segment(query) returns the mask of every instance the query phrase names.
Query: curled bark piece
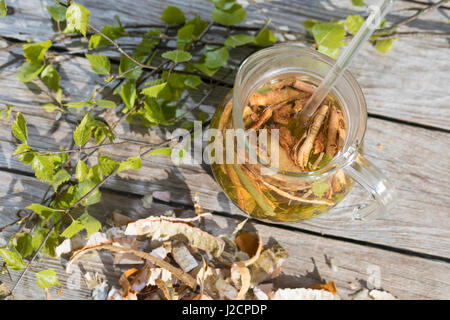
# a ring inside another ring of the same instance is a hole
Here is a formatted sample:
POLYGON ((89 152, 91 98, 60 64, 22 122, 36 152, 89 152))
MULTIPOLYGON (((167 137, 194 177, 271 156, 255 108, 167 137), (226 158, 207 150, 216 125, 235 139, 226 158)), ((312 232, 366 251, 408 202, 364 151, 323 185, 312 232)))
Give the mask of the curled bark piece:
POLYGON ((118 253, 127 252, 132 253, 162 268, 167 270, 173 274, 176 278, 185 283, 191 288, 194 289, 196 288, 197 284, 196 280, 189 274, 180 269, 175 267, 169 263, 164 260, 145 252, 128 248, 110 245, 97 245, 99 246, 90 247, 79 250, 72 256, 69 263, 67 267, 69 270, 69 265, 76 261, 81 255, 86 253, 90 251, 99 250, 107 250, 118 253))
POLYGON ((304 82, 299 80, 296 80, 294 84, 293 83, 293 87, 299 90, 310 93, 313 93, 315 89, 315 87, 304 82))
POLYGON ((337 133, 339 126, 339 116, 337 110, 335 106, 332 106, 331 111, 331 113, 328 124, 327 143, 326 150, 326 154, 330 156, 334 156, 336 152, 337 144, 336 139, 337 141, 337 133))
POLYGON ((241 300, 246 294, 250 288, 251 282, 251 275, 249 269, 242 263, 234 263, 231 269, 231 273, 239 273, 240 275, 241 283, 241 287, 236 297, 235 296, 235 300, 241 300))
POLYGON ((274 122, 277 123, 285 125, 288 125, 289 121, 290 115, 292 112, 292 106, 289 104, 287 104, 283 106, 275 110, 274 109, 273 116, 274 122))
POLYGON ((255 91, 251 96, 248 102, 250 106, 261 106, 274 105, 295 97, 299 95, 298 91, 289 87, 288 88, 277 90, 271 90, 267 92, 262 94, 255 91))
POLYGON ((314 141, 313 152, 313 154, 317 154, 322 152, 325 148, 324 144, 324 140, 325 140, 323 132, 321 130, 314 141))
POLYGON ((261 114, 259 118, 255 123, 250 126, 250 129, 256 130, 257 129, 263 125, 266 121, 272 117, 273 111, 273 109, 270 105, 268 108, 267 106, 261 114))
POLYGON ((280 127, 279 130, 279 142, 282 147, 283 147, 288 153, 290 149, 294 142, 294 139, 291 134, 289 130, 285 127, 280 127))
POLYGON ((328 105, 322 105, 314 118, 313 122, 309 128, 306 137, 304 141, 300 146, 302 139, 301 138, 293 149, 293 157, 294 161, 298 166, 304 170, 306 169, 309 158, 313 145, 313 143, 322 125, 328 111, 328 105))
POLYGON ((329 200, 323 199, 309 199, 302 197, 295 196, 276 187, 264 181, 262 181, 264 185, 280 195, 286 198, 297 201, 305 203, 320 204, 329 205, 333 205, 334 203, 335 202, 329 200))

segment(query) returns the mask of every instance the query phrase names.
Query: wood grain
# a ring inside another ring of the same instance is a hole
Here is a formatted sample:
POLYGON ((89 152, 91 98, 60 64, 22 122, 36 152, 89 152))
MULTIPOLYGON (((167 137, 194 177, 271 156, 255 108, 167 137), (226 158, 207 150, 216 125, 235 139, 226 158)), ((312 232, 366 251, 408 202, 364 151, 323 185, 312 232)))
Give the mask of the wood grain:
MULTIPOLYGON (((335 280, 340 297, 346 298, 361 287, 370 286, 379 286, 401 299, 450 299, 450 294, 448 290, 450 265, 446 263, 419 258, 374 248, 292 231, 279 229, 255 223, 248 223, 245 227, 249 230, 256 230, 262 234, 264 243, 277 240, 291 255, 283 265, 281 276, 275 282, 278 287, 304 287, 324 281, 335 280), (331 271, 330 258, 334 258, 338 271, 331 271), (377 275, 381 276, 379 284, 374 280, 377 275)), ((118 266, 114 266, 112 258, 106 251, 88 259, 82 259, 72 274, 65 273, 64 268, 66 261, 44 257, 34 264, 32 269, 36 272, 50 268, 55 270, 63 287, 62 296, 55 295, 59 288, 51 288, 52 298, 57 299, 90 299, 90 293, 85 284, 82 274, 89 272, 97 272, 111 284, 116 284, 121 271, 118 266)), ((34 179, 0 171, 0 178, 3 183, 0 186, 0 197, 2 204, 0 215, 0 226, 12 221, 15 210, 23 205, 22 197, 26 194, 28 202, 38 201, 46 185, 34 179)), ((104 222, 115 209, 135 219, 141 218, 153 214, 160 214, 168 210, 186 210, 169 206, 155 202, 151 209, 144 209, 139 198, 115 194, 105 191, 101 203, 90 207, 89 212, 104 222)), ((210 219, 206 219, 204 229, 216 235, 230 234, 241 220, 215 215, 210 219)), ((29 272, 15 294, 16 299, 45 299, 45 292, 37 287, 33 273, 29 272)), ((5 273, 0 279, 11 288, 12 282, 5 273)), ((15 281, 21 272, 12 272, 12 277, 15 281)), ((12 229, 0 235, 6 237, 11 234, 12 229)))

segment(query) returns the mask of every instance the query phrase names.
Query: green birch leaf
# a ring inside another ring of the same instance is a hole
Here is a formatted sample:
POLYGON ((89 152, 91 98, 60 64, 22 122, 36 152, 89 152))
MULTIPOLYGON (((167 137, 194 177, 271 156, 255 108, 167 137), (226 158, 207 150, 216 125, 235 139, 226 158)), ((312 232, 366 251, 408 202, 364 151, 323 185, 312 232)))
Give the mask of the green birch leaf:
POLYGON ((89 20, 90 13, 88 9, 81 5, 76 3, 72 3, 69 7, 66 12, 67 30, 73 30, 81 32, 85 37, 87 31, 89 20))
POLYGON ((385 40, 377 40, 375 44, 375 46, 376 50, 384 54, 388 53, 391 49, 393 44, 396 39, 389 39, 385 40))
POLYGON ((339 48, 329 48, 325 46, 319 44, 318 51, 327 55, 335 59, 339 56, 340 50, 339 48))
POLYGON ((86 106, 90 107, 92 106, 92 102, 90 101, 80 101, 78 102, 72 102, 65 104, 66 107, 75 109, 80 108, 86 106))
POLYGON ((61 216, 61 211, 59 210, 53 209, 40 204, 34 203, 26 207, 26 208, 34 212, 40 216, 44 221, 48 221, 50 218, 55 217, 55 220, 61 216))
POLYGON ((76 167, 75 177, 80 183, 84 182, 87 176, 89 169, 87 165, 81 160, 79 160, 76 167))
POLYGON ((169 156, 170 158, 172 151, 172 147, 167 147, 163 148, 160 148, 152 151, 147 154, 146 157, 149 156, 154 155, 158 155, 169 156))
POLYGON ((365 6, 364 0, 351 0, 352 4, 355 6, 365 6))
POLYGON ((312 29, 312 33, 314 37, 317 44, 330 49, 335 49, 340 47, 344 45, 344 40, 346 32, 344 25, 342 23, 334 22, 328 23, 318 23, 314 25, 312 29))
POLYGON ((98 232, 101 228, 102 226, 100 222, 86 212, 77 219, 86 230, 87 232, 87 238, 88 238, 94 233, 98 232))
POLYGON ((79 222, 81 221, 75 220, 61 233, 61 236, 67 238, 71 238, 77 234, 82 230, 84 229, 84 227, 82 223, 79 222))
POLYGON ((3 19, 6 16, 7 12, 7 6, 5 0, 0 0, 0 15, 3 19))
POLYGON ((55 271, 51 269, 49 269, 36 273, 36 278, 37 284, 41 289, 45 289, 49 288, 53 286, 60 285, 60 283, 57 277, 57 275, 55 271))
POLYGON ((67 9, 66 7, 59 4, 56 4, 52 6, 46 6, 47 9, 53 19, 58 22, 62 22, 66 20, 66 13, 67 9))
POLYGON ((164 9, 164 10, 160 19, 166 23, 170 25, 175 24, 183 24, 185 21, 185 17, 182 11, 178 8, 174 6, 169 6, 164 9))
POLYGON ((95 100, 92 102, 100 107, 107 108, 115 108, 117 106, 115 102, 110 100, 95 100))
POLYGON ((56 192, 59 186, 65 182, 69 181, 71 177, 71 175, 65 169, 61 169, 54 175, 53 179, 52 186, 56 192))
POLYGON ((255 39, 255 44, 260 46, 267 45, 271 44, 276 43, 276 38, 274 34, 266 27, 264 27, 258 34, 255 39))
POLYGON ((310 33, 312 36, 312 28, 318 23, 320 23, 317 20, 313 19, 308 19, 310 20, 306 20, 302 22, 303 25, 309 34, 310 33))
POLYGON ((6 107, 6 109, 2 110, 1 110, 0 114, 0 118, 8 119, 10 117, 12 110, 13 106, 7 104, 6 107))
POLYGON ((106 56, 94 54, 85 54, 86 58, 89 60, 92 70, 96 73, 100 75, 108 75, 110 72, 110 62, 108 58, 106 56))
POLYGON ((36 154, 33 159, 32 166, 32 167, 35 171, 35 175, 39 180, 44 181, 51 182, 53 179, 54 163, 52 160, 51 156, 36 154))
POLYGON ((160 92, 164 89, 167 84, 167 82, 164 82, 164 83, 157 85, 152 86, 147 88, 143 88, 145 89, 141 90, 141 93, 149 97, 151 97, 156 98, 160 92))
POLYGON ((76 144, 81 147, 82 146, 88 142, 91 136, 93 128, 92 124, 93 124, 94 119, 88 114, 86 114, 80 123, 75 130, 73 134, 73 137, 76 144))
MULTIPOLYGON (((202 19, 197 15, 196 17, 186 22, 185 26, 194 26, 193 33, 193 35, 195 36, 194 40, 195 39, 202 34, 201 33, 205 30, 209 23, 206 21, 202 19)), ((178 36, 179 38, 179 33, 178 36)))
POLYGON ((39 64, 43 61, 45 54, 46 51, 50 48, 52 44, 52 40, 47 40, 47 41, 36 43, 31 43, 25 44, 21 47, 23 47, 24 55, 28 62, 32 64, 39 64))
POLYGON ((127 158, 127 160, 121 162, 119 167, 118 172, 120 172, 126 170, 136 170, 141 168, 142 166, 141 162, 141 158, 138 156, 134 157, 131 157, 127 158))
POLYGON ((242 6, 236 3, 231 7, 231 8, 225 11, 216 7, 212 13, 211 18, 216 22, 223 25, 228 26, 238 24, 245 20, 246 16, 246 12, 242 7, 242 6))
POLYGON ((21 232, 21 233, 16 234, 12 239, 11 243, 14 248, 21 256, 25 258, 32 254, 33 250, 32 243, 32 237, 29 233, 25 232, 21 232))
POLYGON ((232 35, 230 36, 226 39, 224 44, 228 47, 233 47, 242 46, 254 42, 256 38, 254 36, 243 34, 235 34, 237 35, 232 35))
POLYGON ((2 248, 1 250, 0 248, 0 253, 2 256, 7 266, 13 270, 17 271, 25 268, 25 264, 23 262, 21 257, 16 253, 2 248))
MULTIPOLYGON (((74 196, 75 201, 77 201, 85 196, 94 189, 97 185, 98 181, 94 181, 89 179, 89 175, 88 173, 88 178, 82 183, 77 185, 75 189, 74 196)), ((95 204, 101 201, 101 194, 98 188, 90 194, 85 201, 83 201, 82 205, 87 205, 87 206, 95 204)))
POLYGON ((188 61, 192 59, 192 55, 188 52, 183 50, 174 50, 170 51, 167 51, 162 54, 162 57, 170 60, 176 63, 184 62, 188 61))
POLYGON ((105 175, 105 176, 110 174, 119 167, 119 163, 107 156, 100 156, 98 159, 98 164, 102 174, 105 175))
POLYGON ((134 107, 136 100, 137 95, 135 82, 134 80, 130 80, 125 83, 125 84, 121 86, 120 95, 123 101, 126 106, 127 107, 125 112, 127 112, 134 107))
POLYGON ((49 103, 43 106, 43 108, 44 108, 46 112, 51 113, 55 111, 65 111, 63 110, 59 107, 51 103, 49 103))
POLYGON ((348 30, 351 34, 356 35, 356 34, 364 23, 366 21, 365 20, 362 16, 358 15, 349 15, 346 19, 346 20, 345 24, 348 30))
MULTIPOLYGON (((122 26, 112 25, 105 25, 101 30, 101 32, 112 40, 114 40, 121 37, 125 32, 124 28, 122 26)), ((99 46, 108 45, 110 44, 110 42, 100 34, 95 34, 90 37, 89 44, 89 48, 95 48, 99 46)))
POLYGON ((27 142, 28 136, 27 129, 27 125, 26 121, 21 112, 18 112, 17 115, 16 119, 12 127, 12 132, 15 137, 20 140, 26 144, 27 142))
POLYGON ((27 61, 22 64, 22 65, 18 72, 18 74, 16 77, 18 80, 25 83, 30 81, 40 74, 46 65, 43 62, 39 64, 31 64, 31 63, 27 61))
POLYGON ((47 65, 44 69, 40 75, 45 84, 50 88, 55 91, 59 90, 60 76, 57 70, 51 65, 47 65))
POLYGON ((30 152, 34 149, 26 144, 20 144, 16 149, 12 155, 17 155, 17 158, 21 161, 26 165, 30 165, 33 161, 36 154, 35 152, 30 152))
POLYGON ((227 61, 229 56, 229 52, 227 47, 223 47, 212 51, 208 51, 205 56, 205 66, 210 69, 216 69, 221 67, 227 64, 227 61))

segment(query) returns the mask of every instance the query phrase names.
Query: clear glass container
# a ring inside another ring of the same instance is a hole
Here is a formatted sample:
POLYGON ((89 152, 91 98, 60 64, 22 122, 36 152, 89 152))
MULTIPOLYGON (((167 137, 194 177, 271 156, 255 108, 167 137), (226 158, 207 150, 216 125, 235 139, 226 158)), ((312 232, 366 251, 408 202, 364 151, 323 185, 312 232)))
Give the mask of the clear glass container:
POLYGON ((210 137, 210 144, 223 144, 225 152, 229 152, 225 146, 236 145, 234 160, 229 163, 214 163, 214 156, 210 162, 216 179, 227 195, 243 212, 252 217, 275 222, 293 222, 312 218, 328 211, 337 205, 349 192, 356 180, 374 199, 368 205, 358 206, 346 213, 347 219, 361 221, 385 213, 393 203, 394 188, 391 182, 372 164, 362 154, 362 146, 367 120, 366 102, 360 87, 349 71, 345 71, 343 76, 337 81, 331 94, 338 100, 346 121, 346 137, 342 148, 326 166, 317 171, 301 172, 284 167, 280 162, 274 166, 272 162, 255 155, 255 145, 246 134, 243 145, 236 144, 235 137, 226 135, 226 129, 244 129, 243 111, 251 94, 259 87, 271 79, 295 76, 305 82, 317 86, 334 64, 334 60, 314 50, 290 43, 278 45, 258 51, 245 60, 238 70, 233 89, 217 109, 209 128, 216 129, 220 136, 210 137), (237 155, 244 155, 245 163, 236 163, 237 155), (327 186, 332 189, 323 190, 320 185, 327 186))

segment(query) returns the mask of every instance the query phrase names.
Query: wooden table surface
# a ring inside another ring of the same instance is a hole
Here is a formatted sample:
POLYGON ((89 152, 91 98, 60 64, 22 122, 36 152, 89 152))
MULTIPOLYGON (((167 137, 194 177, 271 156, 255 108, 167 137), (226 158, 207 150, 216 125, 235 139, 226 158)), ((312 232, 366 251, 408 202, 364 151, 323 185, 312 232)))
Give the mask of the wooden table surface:
MULTIPOLYGON (((345 298, 362 286, 376 285, 402 299, 450 299, 450 168, 449 164, 450 96, 449 39, 419 38, 402 38, 394 44, 392 51, 384 56, 368 44, 350 68, 362 88, 367 100, 369 117, 365 141, 365 154, 396 184, 398 195, 395 208, 387 215, 363 224, 338 225, 327 215, 302 223, 285 226, 252 221, 253 227, 262 233, 265 240, 273 237, 289 251, 291 257, 283 264, 283 275, 277 280, 280 286, 305 286, 325 280, 335 280, 340 296, 345 298), (332 257, 339 268, 336 272, 329 266, 332 257)), ((162 157, 146 157, 141 170, 120 174, 104 185, 102 201, 90 210, 96 217, 104 217, 117 210, 136 218, 172 208, 193 209, 192 196, 199 191, 203 208, 214 213, 214 218, 206 223, 206 228, 217 234, 229 232, 244 218, 238 209, 229 201, 213 178, 207 166, 191 165, 175 166, 162 157), (171 202, 156 201, 151 209, 143 209, 141 201, 142 196, 158 190, 171 191, 171 202)), ((23 60, 20 48, 12 53, 0 49, 0 105, 9 104, 24 114, 28 122, 30 145, 40 148, 56 149, 60 146, 70 146, 75 122, 55 122, 54 115, 45 112, 41 106, 50 101, 47 88, 37 80, 25 85, 14 78, 23 60)), ((30 169, 11 156, 16 144, 11 135, 12 119, 0 119, 0 226, 16 220, 15 212, 33 202, 39 202, 47 186, 36 179, 30 169)), ((248 13, 245 25, 260 27, 268 16, 273 20, 272 28, 305 33, 301 22, 307 19, 327 20, 344 19, 349 14, 363 10, 351 6, 351 0, 299 0, 293 1, 266 0, 257 2, 259 9, 250 1, 243 1, 248 13)), ((159 18, 165 5, 174 4, 191 16, 197 13, 207 20, 214 6, 206 0, 196 1, 94 0, 80 2, 91 11, 91 23, 98 27, 114 22, 114 15, 118 14, 125 25, 161 23, 159 18)), ((26 40, 46 40, 54 34, 54 27, 45 8, 52 1, 26 0, 7 0, 8 5, 15 8, 14 13, 0 20, 0 35, 10 42, 0 41, 0 47, 26 40)), ((58 49, 62 59, 58 62, 65 99, 75 101, 88 99, 95 85, 102 83, 102 79, 91 72, 87 61, 77 50, 78 42, 67 42, 58 49)), ((43 257, 34 263, 32 270, 37 272, 49 268, 55 269, 64 288, 60 297, 56 296, 56 289, 51 290, 53 297, 59 299, 88 299, 91 293, 77 275, 65 275, 63 260, 43 257)), ((450 32, 448 6, 425 16, 404 27, 403 31, 425 31, 450 32)), ((118 130, 119 136, 146 142, 157 142, 164 138, 164 131, 123 124, 118 130)), ((106 254, 83 262, 81 272, 96 271, 111 279, 117 278, 118 272, 106 254)), ((45 292, 37 287, 33 273, 29 271, 14 294, 18 299, 45 299, 45 292)), ((388 21, 396 21, 411 13, 407 8, 424 6, 413 1, 399 1, 388 16, 388 21)), ((213 94, 200 107, 211 117, 216 106, 230 88, 218 86, 213 94)), ((134 146, 125 145, 119 148, 105 148, 103 154, 121 159, 137 150, 134 146)), ((0 280, 10 287, 21 272, 12 272, 11 278, 6 274, 0 275, 0 280)), ((232 61, 237 64, 249 53, 238 48, 232 52, 232 61)), ((188 108, 201 98, 202 90, 191 94, 184 107, 188 108)), ((111 57, 114 67, 118 65, 118 54, 112 50, 103 52, 111 57)), ((120 40, 121 44, 135 44, 139 39, 127 37, 120 40)), ((221 32, 211 32, 205 39, 217 40, 221 32)), ((0 236, 8 238, 15 229, 7 229, 0 236)), ((227 71, 222 69, 219 74, 225 76, 227 71)), ((226 78, 232 81, 234 73, 226 78)))

